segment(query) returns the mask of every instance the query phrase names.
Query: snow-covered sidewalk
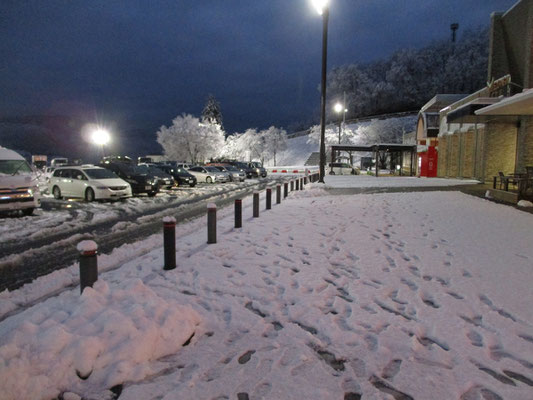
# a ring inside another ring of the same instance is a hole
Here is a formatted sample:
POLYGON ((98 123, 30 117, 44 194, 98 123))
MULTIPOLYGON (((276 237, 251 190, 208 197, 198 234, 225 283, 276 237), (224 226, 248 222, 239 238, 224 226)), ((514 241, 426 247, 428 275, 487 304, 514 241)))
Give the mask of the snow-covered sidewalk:
MULTIPOLYGON (((456 192, 393 193, 332 197, 316 183, 261 214, 260 219, 251 219, 251 199, 245 199, 243 229, 234 230, 231 210, 219 210, 218 244, 206 245, 206 229, 180 228, 190 232, 178 238, 178 269, 164 272, 162 248, 147 250, 117 269, 102 274, 96 286, 79 297, 79 287, 60 294, 0 322, 0 392, 3 399, 50 399, 64 392, 64 398, 107 399, 122 390, 119 399, 422 399, 529 399, 533 390, 533 309, 531 302, 533 275, 533 215, 456 192)), ((153 247, 153 239, 135 244, 140 248, 153 247)))

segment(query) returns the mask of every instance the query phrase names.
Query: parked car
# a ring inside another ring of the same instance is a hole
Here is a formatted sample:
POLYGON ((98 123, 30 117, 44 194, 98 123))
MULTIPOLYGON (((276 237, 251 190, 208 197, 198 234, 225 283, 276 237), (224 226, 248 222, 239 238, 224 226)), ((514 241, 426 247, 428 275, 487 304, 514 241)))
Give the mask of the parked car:
POLYGON ((248 166, 254 170, 258 177, 263 177, 263 178, 267 176, 267 172, 260 162, 252 162, 248 163, 248 166))
POLYGON ((165 173, 171 174, 175 181, 178 186, 187 185, 193 187, 196 185, 197 181, 196 177, 183 168, 179 168, 168 165, 158 165, 158 168, 162 169, 165 173))
POLYGON ((357 175, 359 174, 359 170, 355 168, 351 165, 348 163, 339 163, 335 162, 337 163, 329 163, 328 165, 330 170, 329 173, 331 175, 357 175))
POLYGON ((250 166, 246 163, 238 161, 227 161, 228 164, 232 165, 240 170, 245 173, 247 179, 258 177, 259 175, 256 169, 250 166))
POLYGON ((196 166, 187 170, 196 177, 198 182, 214 183, 217 182, 228 182, 229 180, 226 174, 223 173, 213 167, 205 166, 196 166))
POLYGON ((242 182, 246 179, 246 175, 245 172, 236 167, 232 165, 212 164, 209 165, 212 166, 218 169, 222 172, 225 172, 229 174, 230 181, 235 181, 235 182, 239 181, 242 182))
POLYGON ((149 174, 151 174, 157 178, 160 188, 169 189, 173 187, 175 183, 173 176, 169 174, 162 169, 158 166, 152 163, 143 163, 138 165, 140 171, 144 171, 149 174))
POLYGON ((174 165, 178 168, 183 168, 187 170, 188 170, 196 165, 193 164, 185 163, 178 163, 174 165))
POLYGON ((59 158, 55 158, 51 160, 50 165, 51 167, 55 167, 67 165, 69 163, 68 158, 64 158, 63 157, 59 158))
POLYGON ((40 207, 40 195, 38 185, 38 179, 37 175, 26 160, 20 155, 14 151, 6 148, 0 147, 0 211, 10 211, 21 210, 24 215, 31 215, 36 207, 40 207))
POLYGON ((89 202, 96 200, 113 200, 124 199, 132 196, 132 190, 130 184, 120 178, 110 170, 100 167, 92 165, 85 165, 81 166, 68 166, 56 168, 50 179, 49 186, 50 191, 56 199, 67 198, 83 198, 89 202))
POLYGON ((114 157, 116 158, 105 158, 101 161, 100 166, 110 170, 116 174, 116 175, 130 184, 133 194, 147 193, 147 195, 151 197, 156 195, 159 191, 158 179, 151 174, 140 170, 129 158, 121 159, 114 157))

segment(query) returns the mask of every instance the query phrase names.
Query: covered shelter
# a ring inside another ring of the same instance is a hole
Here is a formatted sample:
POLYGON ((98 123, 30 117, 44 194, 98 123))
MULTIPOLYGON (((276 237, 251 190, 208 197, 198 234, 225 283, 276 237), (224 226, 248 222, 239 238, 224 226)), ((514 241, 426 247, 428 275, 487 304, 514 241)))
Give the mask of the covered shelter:
POLYGON ((399 171, 400 175, 403 175, 403 166, 406 153, 408 153, 409 167, 409 176, 413 176, 415 173, 415 164, 417 148, 417 145, 395 144, 375 144, 371 145, 331 145, 331 163, 335 163, 339 160, 341 152, 347 152, 351 161, 353 152, 359 152, 372 153, 373 157, 376 161, 376 177, 379 176, 379 160, 385 159, 385 162, 390 161, 390 170, 396 170, 393 160, 399 160, 401 166, 399 171))

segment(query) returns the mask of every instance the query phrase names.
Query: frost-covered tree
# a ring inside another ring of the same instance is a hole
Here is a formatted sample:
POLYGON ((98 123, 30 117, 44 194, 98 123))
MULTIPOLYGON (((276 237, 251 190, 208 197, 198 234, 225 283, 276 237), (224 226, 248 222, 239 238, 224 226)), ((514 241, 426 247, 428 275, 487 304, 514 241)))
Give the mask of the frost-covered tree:
POLYGON ((285 130, 272 126, 266 130, 261 132, 266 144, 265 148, 266 154, 269 158, 273 158, 274 167, 276 164, 276 158, 277 154, 287 148, 287 134, 285 130))
POLYGON ((219 125, 221 130, 223 128, 223 119, 221 110, 219 102, 216 99, 211 93, 207 99, 206 103, 202 112, 202 122, 207 123, 219 125))
POLYGON ((218 125, 201 123, 199 119, 189 114, 184 114, 177 117, 172 121, 172 125, 168 127, 162 126, 157 133, 157 141, 163 148, 165 156, 173 160, 187 161, 193 163, 202 162, 212 157, 217 157, 224 143, 224 133, 218 125))
POLYGON ((346 116, 349 119, 363 116, 374 115, 390 112, 417 110, 437 93, 471 93, 485 86, 488 55, 488 29, 481 29, 473 31, 465 31, 458 42, 454 44, 447 40, 436 42, 421 49, 402 49, 395 53, 388 59, 366 64, 351 64, 335 68, 328 73, 327 82, 327 91, 329 100, 327 106, 328 118, 333 122, 337 117, 331 109, 334 103, 343 99, 344 93, 346 93, 348 112, 346 116))

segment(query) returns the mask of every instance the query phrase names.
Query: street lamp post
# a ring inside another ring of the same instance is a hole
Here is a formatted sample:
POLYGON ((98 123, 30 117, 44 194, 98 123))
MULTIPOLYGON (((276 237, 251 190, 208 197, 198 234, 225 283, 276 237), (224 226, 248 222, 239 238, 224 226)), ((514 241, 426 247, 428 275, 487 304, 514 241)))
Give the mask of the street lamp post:
POLYGON ((325 126, 326 92, 326 83, 327 61, 327 36, 328 30, 329 8, 329 0, 312 0, 319 14, 323 15, 323 29, 322 52, 322 67, 321 90, 321 124, 320 147, 319 181, 319 182, 324 183, 326 158, 325 141, 325 126))
POLYGON ((341 127, 342 123, 341 112, 345 111, 344 110, 344 106, 342 104, 338 103, 336 103, 334 107, 334 111, 339 115, 339 127, 338 140, 338 144, 342 143, 341 142, 341 127))

